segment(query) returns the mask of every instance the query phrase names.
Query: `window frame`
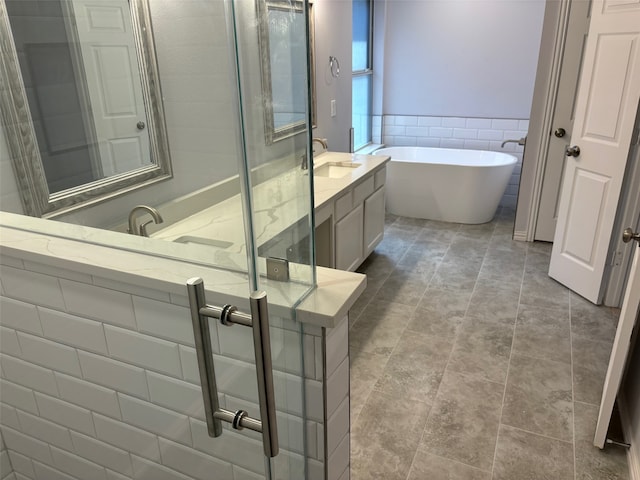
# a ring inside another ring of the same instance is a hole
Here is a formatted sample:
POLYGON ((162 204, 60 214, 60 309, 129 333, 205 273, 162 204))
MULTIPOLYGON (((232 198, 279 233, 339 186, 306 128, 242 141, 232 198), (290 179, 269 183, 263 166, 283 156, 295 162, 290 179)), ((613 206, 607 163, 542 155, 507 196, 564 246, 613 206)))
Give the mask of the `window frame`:
MULTIPOLYGON (((372 110, 373 102, 373 37, 374 15, 374 0, 366 0, 369 5, 369 33, 367 43, 367 68, 360 70, 352 70, 352 93, 353 91, 353 80, 356 78, 369 76, 371 79, 371 94, 369 98, 369 109, 372 110)), ((358 150, 372 144, 372 135, 369 135, 369 137, 363 145, 357 147, 358 150)), ((351 145, 353 151, 356 150, 355 145, 351 145)), ((353 50, 353 33, 352 35, 352 52, 353 50)), ((353 99, 352 101, 352 113, 353 111, 353 99)), ((355 130, 355 125, 351 127, 355 130)), ((355 133, 353 137, 355 138, 355 133)))

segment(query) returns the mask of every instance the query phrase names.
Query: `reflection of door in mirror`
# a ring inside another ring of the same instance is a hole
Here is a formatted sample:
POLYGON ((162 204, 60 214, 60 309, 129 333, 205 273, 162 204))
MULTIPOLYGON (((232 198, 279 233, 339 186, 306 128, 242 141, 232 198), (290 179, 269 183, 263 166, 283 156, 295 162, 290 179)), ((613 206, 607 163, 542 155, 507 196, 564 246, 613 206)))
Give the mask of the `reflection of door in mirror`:
POLYGON ((150 159, 149 138, 145 131, 146 125, 144 105, 128 0, 72 0, 73 16, 82 58, 102 169, 104 177, 123 173, 151 163, 150 159))
POLYGON ((6 4, 39 149, 50 193, 54 193, 132 170, 151 163, 148 135, 144 127, 140 130, 137 125, 146 126, 145 112, 129 9, 128 0, 77 0, 69 1, 53 0, 25 2, 21 0, 6 0, 6 4))

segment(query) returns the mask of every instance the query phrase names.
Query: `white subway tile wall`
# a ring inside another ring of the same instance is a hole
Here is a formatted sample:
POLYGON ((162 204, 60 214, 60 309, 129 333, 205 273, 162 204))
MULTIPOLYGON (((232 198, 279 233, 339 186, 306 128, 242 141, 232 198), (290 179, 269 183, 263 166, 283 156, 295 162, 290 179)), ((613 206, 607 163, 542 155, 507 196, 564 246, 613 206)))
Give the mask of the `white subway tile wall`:
POLYGON ((373 131, 374 143, 383 143, 387 146, 409 146, 482 150, 505 152, 516 156, 518 160, 500 205, 515 207, 517 199, 523 152, 523 147, 513 143, 509 143, 502 149, 501 144, 504 140, 513 139, 517 140, 526 136, 529 125, 529 119, 470 118, 461 117, 414 116, 386 115, 382 116, 374 116, 373 131))
MULTIPOLYGON (((0 430, 7 446, 1 452, 3 463, 14 468, 3 472, 4 477, 37 480, 209 479, 214 471, 216 479, 264 479, 261 438, 253 432, 236 433, 225 427, 224 441, 208 438, 188 309, 168 302, 171 297, 160 292, 129 288, 107 280, 64 269, 59 278, 50 266, 3 257, 2 278, 3 287, 1 327, 0 430), (92 285, 75 280, 91 279, 92 285)), ((332 332, 310 327, 301 341, 290 321, 274 319, 282 328, 272 328, 275 369, 274 373, 281 446, 275 469, 302 472, 305 462, 311 479, 323 480, 325 456, 325 417, 333 420, 336 430, 329 433, 332 450, 348 438, 348 417, 343 416, 348 400, 348 358, 345 320, 332 332), (329 376, 323 357, 323 349, 332 353, 329 376), (325 406, 322 385, 327 378, 330 402, 325 406), (307 398, 307 420, 303 422, 303 398, 307 398), (301 455, 306 440, 307 459, 301 455)), ((218 347, 218 328, 225 329, 223 348, 218 348, 214 361, 222 406, 246 409, 258 417, 254 361, 251 355, 231 348, 245 343, 243 335, 228 335, 229 327, 212 328, 218 347)), ((331 480, 338 480, 344 469, 340 466, 331 480)))

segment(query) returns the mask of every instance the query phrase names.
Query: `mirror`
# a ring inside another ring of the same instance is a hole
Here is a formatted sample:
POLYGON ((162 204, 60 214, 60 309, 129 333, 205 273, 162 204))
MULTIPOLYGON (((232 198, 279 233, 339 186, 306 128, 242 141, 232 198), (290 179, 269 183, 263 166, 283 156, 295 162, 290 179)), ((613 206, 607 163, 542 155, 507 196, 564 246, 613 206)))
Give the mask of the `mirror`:
MULTIPOLYGON (((305 130, 307 122, 307 38, 305 34, 307 26, 303 2, 298 0, 256 0, 259 22, 259 38, 261 62, 262 94, 264 106, 265 138, 267 145, 305 130)), ((315 78, 313 4, 309 1, 309 31, 310 65, 312 108, 312 125, 316 124, 315 109, 315 78)))
POLYGON ((110 198, 114 195, 172 177, 157 65, 147 0, 0 0, 0 38, 3 60, 0 70, 0 79, 8 88, 1 88, 2 121, 26 215, 51 216, 110 198))

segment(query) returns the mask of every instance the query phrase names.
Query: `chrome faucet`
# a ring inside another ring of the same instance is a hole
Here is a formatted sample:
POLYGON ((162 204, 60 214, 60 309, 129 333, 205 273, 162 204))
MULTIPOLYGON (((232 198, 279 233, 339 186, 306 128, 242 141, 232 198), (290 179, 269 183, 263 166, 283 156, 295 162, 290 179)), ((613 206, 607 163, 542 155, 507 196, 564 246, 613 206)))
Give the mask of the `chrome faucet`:
POLYGON ((324 139, 320 138, 313 138, 312 140, 312 144, 315 142, 319 143, 325 150, 328 150, 328 146, 327 142, 324 139))
POLYGON ((509 139, 502 142, 501 147, 502 149, 508 143, 516 143, 521 146, 525 146, 527 137, 523 137, 518 140, 514 139, 509 139))
POLYGON ((154 223, 158 224, 163 223, 163 219, 157 209, 144 205, 138 205, 133 208, 129 214, 128 221, 128 233, 130 234, 148 237, 148 233, 146 229, 147 225, 154 223), (144 223, 139 226, 136 226, 136 215, 135 215, 138 210, 144 211, 152 216, 153 220, 150 220, 144 223))

